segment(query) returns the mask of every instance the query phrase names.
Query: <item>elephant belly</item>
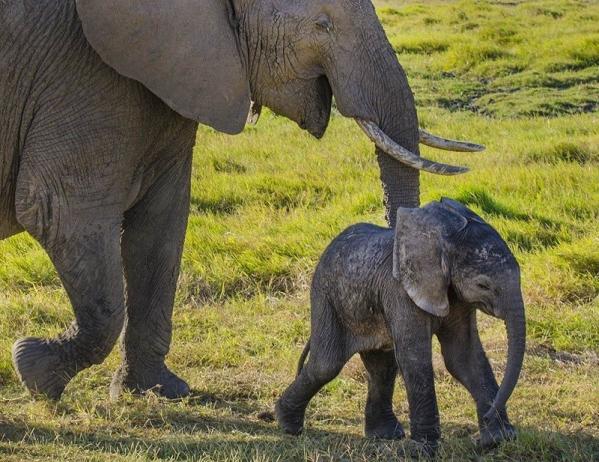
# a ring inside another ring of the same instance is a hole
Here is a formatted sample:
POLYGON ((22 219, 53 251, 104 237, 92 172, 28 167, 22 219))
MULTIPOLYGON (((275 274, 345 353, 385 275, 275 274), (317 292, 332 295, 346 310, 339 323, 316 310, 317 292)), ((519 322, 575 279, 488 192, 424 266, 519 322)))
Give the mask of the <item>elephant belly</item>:
POLYGON ((385 321, 382 315, 375 314, 361 319, 346 316, 343 321, 348 332, 351 332, 354 344, 352 349, 356 352, 379 350, 391 350, 393 346, 392 338, 385 321))
POLYGON ((20 54, 20 35, 17 23, 18 12, 16 2, 0 3, 0 173, 0 239, 4 239, 22 230, 17 222, 15 210, 15 191, 21 139, 30 120, 26 113, 27 99, 26 95, 31 86, 31 78, 24 70, 24 64, 19 62, 19 56, 29 57, 25 51, 20 54))
MULTIPOLYGON (((0 79, 0 86, 0 239, 4 239, 22 230, 17 222, 15 210, 15 192, 19 161, 21 127, 25 117, 24 104, 18 104, 15 100, 15 83, 7 79, 0 79)), ((5 65, 0 58, 0 75, 5 75, 5 65)), ((2 55, 2 45, 0 41, 0 56, 2 55)))
MULTIPOLYGON (((23 230, 16 220, 15 203, 15 191, 18 161, 17 149, 7 149, 0 143, 0 240, 9 237, 23 230)), ((4 133, 0 132, 0 140, 4 141, 9 137, 4 133)), ((3 122, 2 126, 7 126, 3 122)))
POLYGON ((335 304, 337 316, 352 342, 351 350, 355 352, 378 350, 388 350, 393 348, 393 341, 384 316, 382 311, 378 305, 368 295, 368 291, 357 290, 346 293, 342 300, 338 300, 335 304))
POLYGON ((1 218, 2 222, 0 226, 0 240, 5 239, 19 233, 23 231, 23 228, 17 223, 13 213, 11 212, 6 214, 7 216, 1 218))

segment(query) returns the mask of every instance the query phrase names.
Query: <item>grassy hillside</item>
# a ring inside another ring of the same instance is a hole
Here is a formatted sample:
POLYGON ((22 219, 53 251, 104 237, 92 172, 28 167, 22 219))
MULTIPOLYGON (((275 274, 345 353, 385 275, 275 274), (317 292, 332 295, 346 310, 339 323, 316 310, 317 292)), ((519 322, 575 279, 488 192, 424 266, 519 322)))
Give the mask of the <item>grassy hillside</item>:
MULTIPOLYGON (((335 115, 325 138, 317 142, 288 121, 266 113, 258 125, 233 138, 201 128, 195 155, 192 208, 176 307, 174 344, 168 363, 194 387, 194 396, 179 403, 167 403, 151 397, 110 402, 106 391, 119 356, 116 350, 105 364, 83 373, 71 384, 59 405, 32 401, 19 386, 10 362, 10 345, 24 335, 56 335, 73 317, 57 276, 43 251, 25 234, 0 243, 0 460, 140 461, 144 460, 259 461, 388 460, 402 448, 402 443, 364 440, 361 428, 366 391, 365 374, 359 360, 353 359, 341 375, 316 397, 308 411, 308 429, 300 439, 283 436, 276 426, 257 419, 292 379, 297 358, 309 334, 308 286, 314 264, 329 240, 348 225, 360 221, 383 222, 380 185, 372 147, 353 122, 335 115)), ((436 380, 443 432, 442 460, 529 461, 599 461, 599 92, 599 2, 582 0, 425 2, 389 0, 378 2, 380 16, 416 93, 422 125, 440 134, 478 141, 489 146, 484 154, 455 154, 423 149, 427 157, 473 167, 470 174, 450 179, 423 174, 423 202, 447 196, 464 201, 500 230, 521 262, 527 307, 529 342, 522 379, 509 403, 510 416, 521 432, 520 440, 483 455, 477 453, 470 438, 476 431, 475 407, 465 389, 452 380, 435 352, 436 380)), ((479 322, 486 349, 499 376, 505 365, 505 333, 500 322, 481 314, 479 322)), ((395 395, 396 412, 407 428, 407 403, 401 380, 395 395)))

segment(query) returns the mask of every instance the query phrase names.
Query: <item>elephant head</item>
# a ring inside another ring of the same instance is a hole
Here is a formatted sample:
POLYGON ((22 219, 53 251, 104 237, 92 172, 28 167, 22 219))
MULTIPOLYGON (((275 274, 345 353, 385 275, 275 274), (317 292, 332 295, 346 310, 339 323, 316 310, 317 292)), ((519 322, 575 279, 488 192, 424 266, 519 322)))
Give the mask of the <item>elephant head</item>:
POLYGON ((485 416, 487 419, 504 406, 516 385, 522 365, 525 348, 525 313, 520 284, 520 270, 516 260, 506 244, 496 231, 481 218, 463 205, 450 199, 443 199, 419 209, 399 208, 394 250, 394 276, 399 280, 414 303, 423 310, 436 316, 446 316, 449 312, 451 303, 465 303, 477 307, 485 313, 504 320, 508 336, 508 354, 505 375, 491 408, 485 416))
POLYGON ((75 0, 86 38, 105 62, 124 75, 139 81, 180 114, 227 133, 238 133, 243 129, 252 100, 258 110, 262 104, 293 120, 316 137, 322 136, 328 124, 333 95, 341 114, 354 119, 375 143, 386 199, 388 221, 393 226, 398 206, 417 207, 419 203, 419 169, 441 174, 457 174, 467 170, 421 159, 419 155, 419 142, 443 149, 466 151, 483 150, 482 146, 438 138, 419 129, 413 96, 406 77, 377 17, 370 0, 307 0, 300 2, 288 0, 160 0, 129 1, 116 0, 75 0))

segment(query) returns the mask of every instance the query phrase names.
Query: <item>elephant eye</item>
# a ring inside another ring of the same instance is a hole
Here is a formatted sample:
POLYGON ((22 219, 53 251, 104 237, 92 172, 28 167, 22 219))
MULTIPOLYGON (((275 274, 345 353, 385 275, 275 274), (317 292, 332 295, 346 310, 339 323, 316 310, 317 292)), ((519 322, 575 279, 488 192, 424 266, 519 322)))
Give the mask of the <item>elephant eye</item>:
POLYGON ((326 14, 322 14, 316 19, 315 23, 318 28, 323 31, 326 31, 327 33, 332 31, 333 27, 332 21, 331 20, 326 14))
POLYGON ((478 288, 483 289, 481 290, 489 291, 491 290, 490 286, 485 283, 481 282, 477 282, 476 284, 478 288))

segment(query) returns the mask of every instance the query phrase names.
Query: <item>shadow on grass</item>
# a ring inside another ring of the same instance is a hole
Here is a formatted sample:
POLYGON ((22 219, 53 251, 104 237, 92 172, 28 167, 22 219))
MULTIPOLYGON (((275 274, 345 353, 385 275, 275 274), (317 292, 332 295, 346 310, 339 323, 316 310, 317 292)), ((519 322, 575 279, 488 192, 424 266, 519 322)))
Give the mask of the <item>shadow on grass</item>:
MULTIPOLYGON (((44 445, 51 445, 54 451, 61 447, 108 457, 116 456, 149 455, 155 460, 187 460, 191 459, 214 460, 230 459, 235 460, 390 460, 409 450, 409 443, 366 439, 355 435, 315 428, 309 424, 303 435, 299 437, 285 436, 275 424, 256 421, 251 414, 228 417, 210 417, 173 409, 162 424, 166 427, 163 434, 157 435, 155 431, 146 437, 139 437, 139 429, 158 429, 152 425, 154 413, 140 415, 138 421, 128 422, 127 429, 120 433, 102 428, 82 431, 62 426, 51 427, 27 421, 0 422, 0 442, 13 444, 9 447, 0 447, 0 455, 4 452, 25 457, 31 452, 39 452, 44 445)), ((520 436, 518 441, 506 443, 491 451, 481 452, 472 442, 474 426, 449 423, 443 424, 444 440, 436 460, 479 460, 484 454, 485 460, 570 461, 592 460, 599 452, 599 440, 586 432, 563 434, 539 430, 527 427, 519 429, 520 436)), ((214 396, 198 394, 196 404, 218 405, 225 400, 214 396)), ((317 421, 312 425, 322 425, 317 421)))
POLYGON ((201 215, 209 214, 218 215, 232 215, 244 204, 244 200, 242 198, 235 195, 230 195, 217 198, 204 198, 193 195, 190 202, 190 207, 191 213, 195 213, 201 215))
POLYGON ((559 229, 563 223, 535 214, 527 214, 517 211, 502 204, 491 197, 487 192, 482 189, 475 188, 471 188, 457 195, 455 199, 466 205, 475 205, 481 208, 486 214, 497 217, 527 222, 536 221, 547 227, 559 229))
MULTIPOLYGON (((201 456, 209 456, 206 460, 222 460, 227 457, 244 460, 298 460, 308 447, 310 452, 330 453, 336 442, 342 441, 343 446, 360 448, 364 449, 364 440, 354 436, 316 430, 310 430, 303 436, 298 438, 285 435, 273 424, 266 424, 253 421, 240 417, 194 417, 189 415, 183 420, 177 415, 178 421, 169 422, 164 434, 157 437, 155 432, 146 438, 126 433, 83 431, 56 429, 29 422, 0 423, 0 437, 2 442, 11 442, 19 445, 10 449, 11 454, 22 453, 24 457, 34 446, 45 445, 58 445, 103 454, 124 456, 142 453, 151 455, 152 459, 187 460, 201 456)), ((151 420, 151 416, 147 416, 146 423, 151 420)))
POLYGON ((505 237, 508 242, 517 246, 523 251, 529 252, 538 249, 548 249, 556 246, 565 241, 562 231, 564 223, 560 221, 553 220, 537 214, 526 214, 513 209, 493 199, 486 191, 476 188, 469 188, 456 196, 457 200, 467 205, 477 205, 486 215, 525 223, 533 225, 533 229, 527 229, 525 232, 518 229, 509 229, 505 233, 505 237), (534 226, 537 224, 541 226, 534 226))

